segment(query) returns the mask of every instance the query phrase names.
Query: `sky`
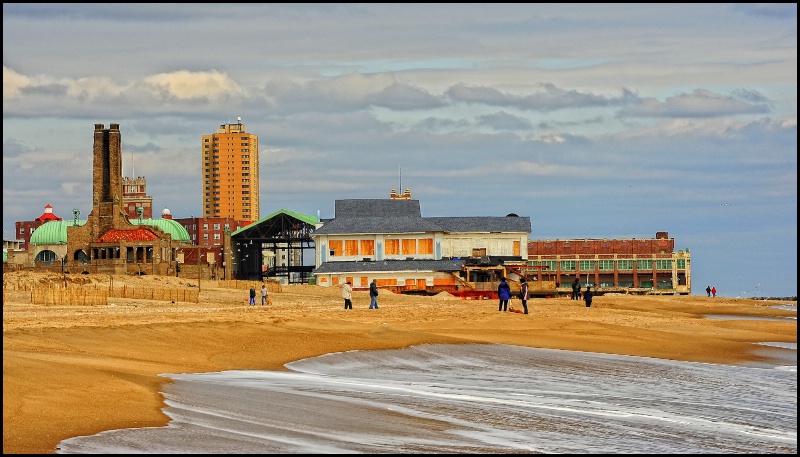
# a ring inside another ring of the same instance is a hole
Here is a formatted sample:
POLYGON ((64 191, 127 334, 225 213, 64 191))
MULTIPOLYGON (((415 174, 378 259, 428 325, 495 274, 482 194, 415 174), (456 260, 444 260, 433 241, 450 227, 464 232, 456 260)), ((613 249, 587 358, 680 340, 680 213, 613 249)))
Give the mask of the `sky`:
POLYGON ((692 294, 704 294, 706 285, 716 286, 720 297, 797 296, 797 4, 128 4, 3 4, 3 222, 4 238, 14 239, 14 223, 39 217, 48 203, 59 217, 70 219, 76 207, 84 220, 91 211, 93 124, 121 125, 124 177, 145 177, 156 215, 167 207, 175 218, 201 216, 201 137, 240 117, 247 131, 260 137, 260 217, 282 209, 331 219, 336 199, 387 199, 392 188, 410 190, 424 217, 521 215, 531 218, 530 239, 653 238, 657 232, 668 232, 677 249, 691 252, 692 294))

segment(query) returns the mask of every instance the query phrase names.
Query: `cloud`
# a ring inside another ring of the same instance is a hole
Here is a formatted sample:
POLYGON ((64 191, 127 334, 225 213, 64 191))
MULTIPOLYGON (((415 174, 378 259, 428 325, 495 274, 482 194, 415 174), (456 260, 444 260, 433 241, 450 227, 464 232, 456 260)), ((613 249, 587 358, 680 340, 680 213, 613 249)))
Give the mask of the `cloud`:
POLYGON ((740 96, 744 96, 746 100, 738 99, 733 96, 723 96, 707 90, 697 89, 690 93, 684 93, 669 97, 662 102, 652 98, 643 98, 637 104, 621 109, 618 114, 621 117, 678 117, 699 118, 725 116, 741 114, 764 114, 770 111, 767 103, 752 103, 753 101, 764 102, 764 97, 756 91, 740 91, 736 93, 740 96))
POLYGON ((169 73, 164 73, 147 77, 143 81, 144 86, 158 96, 165 99, 218 101, 229 97, 245 95, 243 89, 225 74, 217 71, 195 71, 182 70, 169 73))
POLYGON ((532 126, 530 122, 526 119, 501 111, 493 114, 483 115, 478 118, 478 124, 491 127, 497 130, 529 130, 532 126))
POLYGON ((546 112, 570 108, 615 106, 629 104, 637 99, 630 91, 623 91, 619 96, 611 97, 575 90, 567 90, 561 89, 550 83, 540 85, 541 91, 528 95, 515 95, 493 88, 484 86, 476 87, 460 83, 451 87, 446 91, 446 95, 455 103, 482 104, 490 106, 498 106, 515 107, 520 109, 546 112))
POLYGON ((19 97, 24 89, 34 84, 33 79, 18 73, 4 65, 3 68, 3 99, 5 100, 19 97))

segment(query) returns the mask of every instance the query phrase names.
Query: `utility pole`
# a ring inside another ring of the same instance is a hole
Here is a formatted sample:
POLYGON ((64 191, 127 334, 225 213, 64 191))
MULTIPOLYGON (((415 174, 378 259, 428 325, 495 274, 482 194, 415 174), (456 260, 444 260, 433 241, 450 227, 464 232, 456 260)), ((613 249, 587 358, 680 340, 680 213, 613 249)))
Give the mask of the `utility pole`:
POLYGON ((201 253, 201 249, 198 245, 197 252, 197 261, 198 281, 198 294, 201 290, 201 276, 202 276, 200 259, 201 253))

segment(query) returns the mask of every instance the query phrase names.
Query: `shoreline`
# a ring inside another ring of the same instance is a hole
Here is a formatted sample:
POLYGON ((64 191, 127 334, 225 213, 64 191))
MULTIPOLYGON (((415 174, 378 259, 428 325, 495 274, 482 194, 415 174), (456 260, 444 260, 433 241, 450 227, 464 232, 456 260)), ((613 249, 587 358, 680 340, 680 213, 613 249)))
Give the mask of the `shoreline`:
MULTIPOLYGON (((640 356, 675 360, 739 365, 763 362, 769 358, 753 342, 796 343, 796 322, 752 319, 707 319, 702 316, 719 314, 761 317, 797 316, 790 311, 775 309, 762 301, 684 296, 598 296, 588 310, 581 302, 564 299, 529 299, 531 314, 499 313, 494 300, 470 301, 443 294, 428 297, 380 294, 380 310, 368 310, 369 298, 366 292, 353 293, 354 310, 344 310, 339 289, 316 286, 284 286, 282 292, 269 293, 274 305, 250 307, 244 302, 246 290, 202 289, 199 303, 176 303, 113 298, 105 306, 57 306, 29 305, 26 292, 4 291, 3 400, 3 453, 53 453, 62 439, 122 428, 167 426, 162 386, 172 381, 161 374, 241 370, 286 370, 285 363, 330 353, 357 350, 399 349, 421 344, 499 343, 521 346, 640 356)), ((178 278, 150 277, 115 277, 113 283, 146 284, 170 287, 178 278)))

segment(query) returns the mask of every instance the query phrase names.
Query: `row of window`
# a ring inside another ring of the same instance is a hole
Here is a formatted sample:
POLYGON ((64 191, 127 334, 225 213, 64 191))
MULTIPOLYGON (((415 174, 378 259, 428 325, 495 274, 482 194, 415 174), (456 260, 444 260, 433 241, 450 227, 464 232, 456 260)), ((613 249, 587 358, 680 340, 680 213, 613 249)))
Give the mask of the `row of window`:
MULTIPOLYGON (((528 262, 532 266, 541 266, 546 267, 542 271, 576 271, 576 266, 578 271, 596 271, 633 270, 634 262, 638 270, 652 270, 654 266, 656 270, 672 270, 673 259, 639 259, 635 260, 629 259, 620 259, 618 260, 584 260, 538 261, 528 262)), ((676 259, 676 265, 677 269, 686 269, 686 259, 676 259)))
MULTIPOLYGON (((433 238, 427 239, 388 239, 384 240, 384 255, 390 255, 433 254, 433 238)), ((375 240, 329 240, 329 247, 330 255, 335 256, 375 256, 375 240)))

